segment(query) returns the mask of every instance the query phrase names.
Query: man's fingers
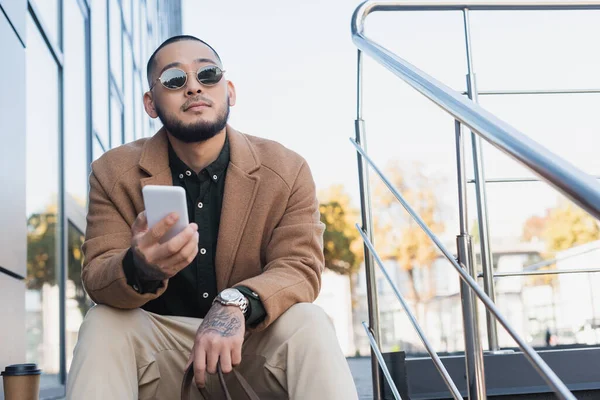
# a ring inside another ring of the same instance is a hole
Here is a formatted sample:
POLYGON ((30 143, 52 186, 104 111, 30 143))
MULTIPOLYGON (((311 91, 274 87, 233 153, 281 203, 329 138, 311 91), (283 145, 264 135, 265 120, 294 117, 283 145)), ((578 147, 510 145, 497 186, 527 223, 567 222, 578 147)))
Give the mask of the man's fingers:
POLYGON ((211 374, 216 374, 217 372, 217 364, 219 360, 219 356, 220 354, 219 349, 211 349, 207 352, 206 357, 207 362, 206 367, 206 371, 211 374))
POLYGON ((167 260, 165 264, 165 268, 170 269, 176 269, 175 274, 179 270, 189 265, 195 258, 198 252, 198 234, 196 231, 194 234, 180 251, 174 256, 167 260))
POLYGON ((229 349, 224 349, 221 353, 219 357, 219 362, 223 373, 226 374, 230 373, 232 370, 232 364, 231 353, 229 349))
POLYGON ((237 366, 241 363, 242 359, 242 346, 234 346, 231 353, 231 359, 232 365, 233 367, 237 366))
POLYGON ((193 358, 194 372, 194 379, 197 387, 205 387, 206 381, 206 375, 205 377, 206 369, 206 354, 203 348, 199 346, 195 351, 193 358))
POLYGON ((178 221, 179 217, 176 213, 171 213, 153 226, 144 236, 142 240, 144 245, 148 246, 155 243, 158 243, 161 238, 165 235, 174 224, 178 221))
POLYGON ((135 235, 136 234, 142 232, 148 229, 146 211, 141 211, 143 212, 139 213, 134 222, 132 229, 135 235))
POLYGON ((193 223, 188 225, 185 229, 165 243, 162 243, 155 253, 156 259, 160 261, 166 261, 170 259, 174 256, 176 256, 174 260, 165 264, 172 264, 183 261, 179 256, 182 249, 192 241, 194 241, 197 246, 198 241, 195 235, 198 229, 197 224, 193 223))

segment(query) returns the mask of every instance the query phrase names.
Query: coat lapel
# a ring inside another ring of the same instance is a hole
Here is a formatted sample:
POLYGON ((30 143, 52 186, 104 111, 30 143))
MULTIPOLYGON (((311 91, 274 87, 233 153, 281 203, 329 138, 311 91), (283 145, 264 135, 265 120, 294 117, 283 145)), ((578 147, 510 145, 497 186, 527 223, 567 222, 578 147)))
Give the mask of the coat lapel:
POLYGON ((230 161, 227 172, 217 245, 216 263, 217 286, 219 291, 227 288, 240 242, 258 191, 260 180, 258 176, 251 174, 259 168, 260 163, 247 138, 243 135, 228 127, 227 132, 230 144, 230 161))
POLYGON ((168 139, 164 127, 145 143, 139 163, 140 168, 151 176, 141 179, 141 186, 142 188, 148 185, 173 185, 171 171, 169 167, 168 150, 168 139))

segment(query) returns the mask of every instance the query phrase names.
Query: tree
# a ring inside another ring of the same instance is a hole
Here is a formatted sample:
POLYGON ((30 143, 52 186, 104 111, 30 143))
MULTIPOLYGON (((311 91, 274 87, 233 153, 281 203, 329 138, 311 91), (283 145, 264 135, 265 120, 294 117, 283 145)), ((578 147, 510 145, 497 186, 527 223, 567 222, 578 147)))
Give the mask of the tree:
MULTIPOLYGON (((375 245, 381 250, 382 258, 396 259, 402 269, 408 273, 414 298, 417 302, 421 300, 423 294, 427 297, 432 293, 420 293, 417 288, 415 272, 418 268, 430 268, 433 263, 438 256, 438 252, 435 245, 382 182, 378 181, 375 186, 375 245)), ((416 164, 409 170, 403 168, 397 163, 392 163, 387 167, 386 176, 434 233, 438 234, 444 232, 444 225, 442 220, 440 203, 435 192, 436 181, 425 175, 421 164, 416 164)))
MULTIPOLYGON (((45 283, 53 286, 58 284, 58 254, 60 242, 58 234, 57 211, 56 205, 51 205, 44 212, 31 214, 28 219, 27 248, 27 276, 26 285, 29 290, 40 290, 45 283)), ((84 238, 76 229, 68 229, 68 240, 66 265, 67 273, 67 279, 73 281, 75 288, 74 297, 83 316, 92 304, 85 292, 81 279, 81 270, 83 259, 81 248, 84 238)))
POLYGON ((544 227, 542 236, 546 242, 548 251, 553 254, 560 251, 568 249, 572 247, 600 239, 600 229, 596 220, 582 209, 572 203, 565 201, 557 207, 549 211, 547 217, 547 221, 544 227))
POLYGON ((358 212, 351 207, 349 196, 345 193, 342 186, 337 185, 329 188, 326 192, 321 194, 322 201, 320 205, 321 221, 325 224, 324 241, 324 245, 325 267, 337 273, 350 276, 356 273, 362 259, 360 248, 362 240, 359 240, 359 234, 355 226, 358 221, 358 212))

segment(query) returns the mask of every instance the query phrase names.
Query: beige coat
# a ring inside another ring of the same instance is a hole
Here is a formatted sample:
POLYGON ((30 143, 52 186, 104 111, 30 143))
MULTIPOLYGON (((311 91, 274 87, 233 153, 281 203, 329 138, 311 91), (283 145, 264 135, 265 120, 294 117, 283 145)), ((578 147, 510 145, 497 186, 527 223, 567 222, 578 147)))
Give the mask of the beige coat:
MULTIPOLYGON (((230 162, 227 171, 215 266, 218 291, 237 285, 246 286, 258 293, 267 313, 265 320, 256 329, 264 329, 295 303, 314 301, 319 292, 324 264, 322 235, 324 227, 320 220, 314 182, 306 161, 297 154, 275 142, 240 133, 228 127, 227 132, 230 143, 230 162)), ((146 185, 172 185, 171 171, 169 167, 167 134, 162 130, 150 139, 142 139, 107 152, 92 165, 86 235, 83 249, 85 258, 82 275, 84 285, 91 298, 97 303, 124 309, 136 308, 163 294, 169 281, 155 294, 139 294, 128 285, 122 267, 123 258, 132 241, 131 227, 136 217, 144 208, 141 189, 146 185)))

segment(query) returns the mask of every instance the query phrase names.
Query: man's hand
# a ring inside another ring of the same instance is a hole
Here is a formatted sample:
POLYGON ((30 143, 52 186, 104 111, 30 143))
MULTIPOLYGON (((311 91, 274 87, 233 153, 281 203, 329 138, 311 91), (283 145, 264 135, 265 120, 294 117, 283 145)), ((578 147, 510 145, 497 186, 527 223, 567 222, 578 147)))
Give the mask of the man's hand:
POLYGON ((146 213, 142 212, 137 217, 132 227, 132 239, 131 248, 133 252, 134 263, 141 279, 152 281, 164 280, 172 277, 192 262, 198 253, 198 226, 194 223, 189 224, 183 231, 168 241, 161 244, 160 240, 178 220, 177 214, 172 213, 156 224, 152 229, 148 229, 146 213))
POLYGON ((185 369, 186 371, 193 362, 195 383, 199 387, 204 387, 206 380, 206 372, 214 375, 217 371, 217 363, 220 362, 221 369, 224 374, 231 372, 233 367, 239 365, 242 358, 241 354, 245 331, 245 320, 242 311, 237 306, 226 306, 215 302, 204 319, 197 332, 193 348, 185 369))

